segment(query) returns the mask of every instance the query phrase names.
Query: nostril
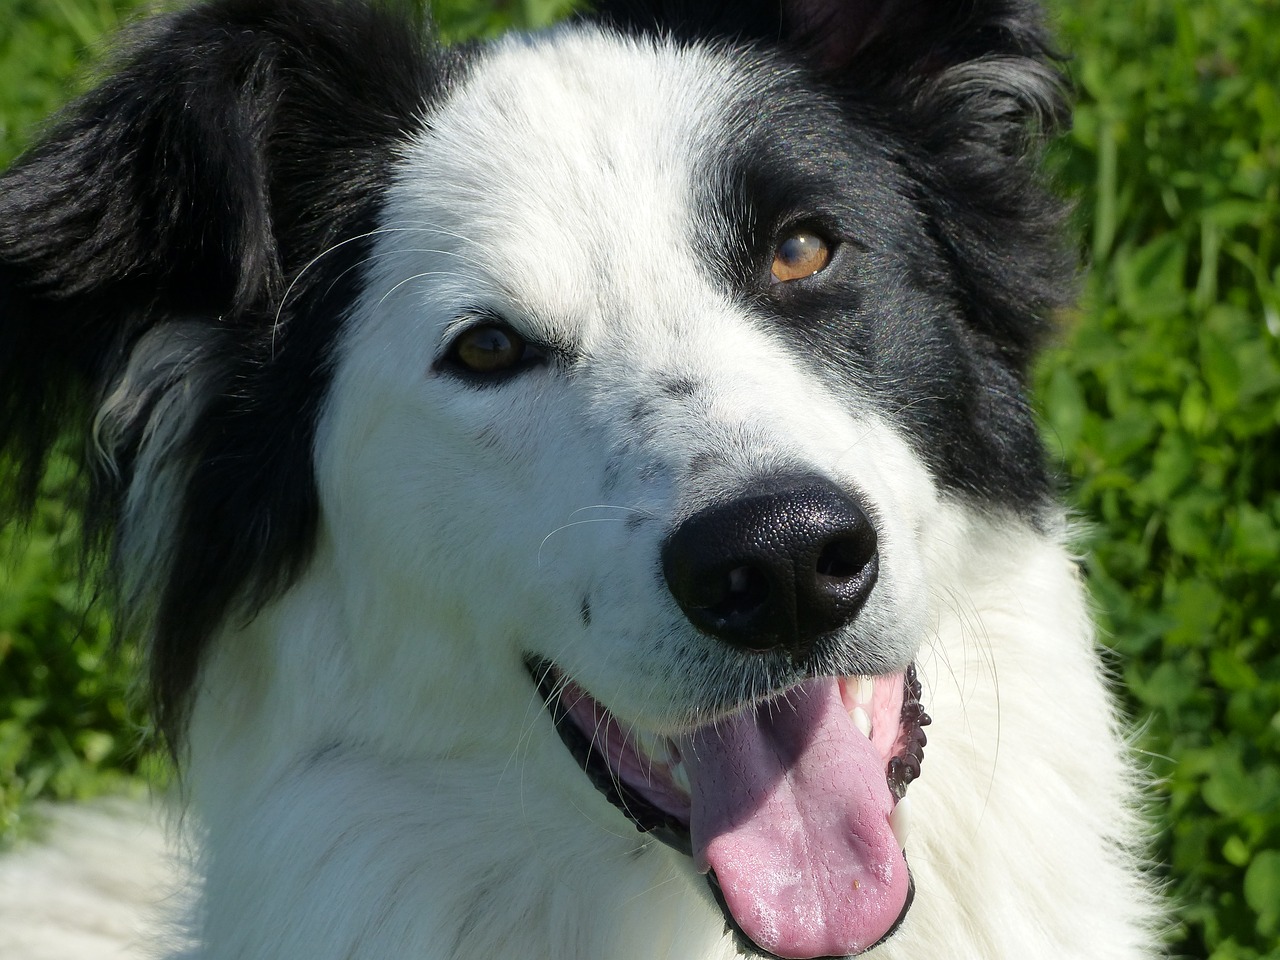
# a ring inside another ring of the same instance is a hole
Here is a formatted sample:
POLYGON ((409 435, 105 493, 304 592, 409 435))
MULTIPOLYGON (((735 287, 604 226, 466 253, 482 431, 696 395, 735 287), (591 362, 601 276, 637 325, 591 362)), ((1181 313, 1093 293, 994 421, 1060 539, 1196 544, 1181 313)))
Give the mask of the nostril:
POLYGON ((753 615, 766 604, 771 593, 768 576, 758 567, 751 565, 741 565, 732 568, 724 575, 716 596, 707 606, 707 611, 718 620, 725 623, 753 615))
POLYGON ((850 536, 833 540, 823 547, 816 561, 816 573, 820 576, 838 580, 847 580, 861 576, 868 564, 874 556, 876 549, 874 537, 858 536, 850 536))
POLYGON ((731 570, 728 575, 730 593, 741 594, 748 592, 751 588, 751 582, 759 573, 747 566, 740 566, 731 570))

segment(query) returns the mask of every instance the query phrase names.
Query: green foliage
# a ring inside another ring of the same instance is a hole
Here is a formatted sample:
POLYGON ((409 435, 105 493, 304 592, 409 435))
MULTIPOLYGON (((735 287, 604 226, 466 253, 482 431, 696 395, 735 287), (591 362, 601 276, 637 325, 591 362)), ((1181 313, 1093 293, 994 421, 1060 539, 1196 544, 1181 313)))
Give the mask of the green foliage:
POLYGON ((72 90, 69 80, 78 75, 104 35, 118 28, 125 13, 142 8, 141 0, 4 0, 6 11, 0 18, 0 167, 4 167, 51 112, 63 103, 72 90))
MULTIPOLYGON (((71 467, 61 462, 51 471, 46 496, 27 530, 0 526, 0 847, 16 835, 20 810, 35 797, 72 799, 129 787, 128 776, 147 760, 137 747, 141 728, 125 694, 134 656, 131 651, 112 651, 105 616, 83 587, 77 560, 78 522, 65 503, 71 467)), ((0 21, 0 166, 6 165, 43 119, 73 92, 86 63, 92 63, 100 36, 116 28, 139 0, 6 0, 12 5, 0 21)))
POLYGON ((1080 209, 1091 268, 1083 311, 1063 348, 1046 358, 1039 375, 1048 435, 1075 477, 1075 502, 1088 520, 1089 576, 1106 637, 1117 652, 1134 715, 1145 722, 1142 744, 1160 784, 1155 798, 1164 827, 1155 856, 1170 865, 1180 909, 1173 950, 1216 960, 1280 957, 1280 680, 1280 585, 1280 253, 1280 6, 1271 0, 1207 0, 1194 4, 1147 0, 1075 0, 1057 4, 1081 93, 1074 132, 1059 155, 1064 178, 1082 190, 1080 209))
MULTIPOLYGON (((1166 864, 1179 909, 1172 947, 1177 954, 1224 960, 1280 959, 1280 575, 1280 252, 1280 4, 1275 0, 1055 0, 1081 95, 1075 130, 1055 156, 1062 180, 1080 194, 1080 221, 1091 272, 1082 311, 1037 374, 1047 436, 1073 475, 1075 503, 1087 521, 1088 572, 1107 641, 1114 647, 1149 765, 1159 779, 1154 805, 1162 827, 1155 858, 1166 864)), ((73 797, 116 786, 138 766, 138 723, 124 704, 132 653, 110 656, 103 614, 86 603, 74 563, 75 522, 58 497, 61 473, 55 472, 50 493, 26 537, 0 529, 0 839, 23 804, 36 795, 73 797)), ((145 0, 0 0, 0 165, 8 162, 42 119, 73 91, 79 64, 93 61, 101 35, 141 9, 145 0)), ((540 27, 564 12, 569 0, 437 0, 445 36, 490 35, 510 25, 540 27)))
POLYGON ((132 652, 111 650, 109 626, 101 609, 83 589, 77 571, 78 524, 75 515, 64 506, 69 464, 61 463, 50 473, 64 479, 50 482, 29 527, 19 532, 12 526, 0 530, 0 844, 12 838, 18 824, 18 810, 35 797, 74 799, 129 786, 126 778, 141 762, 139 725, 126 706, 127 677, 137 669, 132 652))
POLYGON ((533 30, 551 25, 581 4, 573 0, 432 0, 429 7, 444 39, 451 40, 474 37, 491 37, 509 29, 533 30))

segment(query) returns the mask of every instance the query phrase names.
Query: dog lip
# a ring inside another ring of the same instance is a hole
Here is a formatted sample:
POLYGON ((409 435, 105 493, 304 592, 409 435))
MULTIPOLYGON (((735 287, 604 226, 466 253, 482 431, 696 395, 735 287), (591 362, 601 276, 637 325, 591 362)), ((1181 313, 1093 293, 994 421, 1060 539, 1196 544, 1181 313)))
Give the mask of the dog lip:
MULTIPOLYGON (((680 752, 689 745, 685 737, 671 743, 667 763, 656 759, 640 748, 639 739, 626 736, 610 713, 551 662, 531 656, 524 662, 563 743, 593 785, 643 833, 647 833, 697 863, 704 853, 695 852, 691 824, 693 813, 692 799, 671 774, 680 765, 680 752), (637 760, 649 765, 645 770, 649 791, 627 780, 628 769, 635 780, 637 760), (621 743, 609 744, 611 731, 621 743)), ((885 773, 895 814, 902 803, 909 783, 918 776, 926 738, 922 728, 931 722, 921 703, 922 688, 913 663, 902 672, 877 676, 837 676, 839 695, 849 712, 869 710, 881 716, 892 710, 897 722, 867 736, 882 757, 888 752, 885 773), (887 690, 876 681, 896 680, 887 690)), ((770 959, 778 956, 758 944, 740 927, 712 869, 707 871, 708 883, 731 931, 744 953, 770 959)), ((895 921, 872 945, 859 948, 858 953, 868 950, 890 938, 901 925, 914 897, 914 881, 907 865, 905 900, 895 921)), ((892 830, 905 859, 906 826, 899 826, 891 815, 892 830)))
MULTIPOLYGON (((613 722, 606 710, 548 660, 526 657, 526 667, 550 714, 559 737, 594 786, 642 832, 650 834, 685 855, 693 856, 687 786, 673 780, 671 767, 641 751, 636 743, 632 748, 645 763, 652 798, 630 783, 610 760, 608 750, 601 747, 613 722), (573 708, 584 702, 604 714, 590 734, 573 715, 573 708), (566 702, 565 694, 573 690, 576 695, 572 703, 566 702), (665 809, 661 804, 662 798, 669 802, 665 809), (667 784, 654 783, 655 776, 667 784)), ((903 799, 911 782, 919 777, 926 738, 923 728, 932 722, 921 703, 922 688, 913 662, 900 675, 900 700, 893 701, 898 721, 892 731, 877 732, 873 739, 886 757, 886 778, 896 804, 903 799)), ((872 709, 871 676, 841 678, 839 683, 850 712, 872 709)), ((628 736, 621 735, 623 749, 627 748, 628 736)))
POLYGON ((659 807, 626 782, 610 765, 607 755, 599 749, 598 738, 591 738, 573 719, 563 696, 567 686, 562 673, 549 661, 532 659, 526 660, 526 666, 550 714, 557 732, 565 746, 595 787, 636 826, 638 831, 649 834, 686 856, 692 857, 693 852, 688 820, 659 807))

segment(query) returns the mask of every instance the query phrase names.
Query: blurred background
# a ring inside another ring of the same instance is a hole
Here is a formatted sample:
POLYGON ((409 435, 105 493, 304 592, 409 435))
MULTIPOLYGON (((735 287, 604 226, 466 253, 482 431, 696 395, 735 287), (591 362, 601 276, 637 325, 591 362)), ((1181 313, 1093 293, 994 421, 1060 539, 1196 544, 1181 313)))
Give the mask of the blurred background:
MULTIPOLYGON (((1280 0, 1050 0, 1079 100, 1074 130, 1056 146, 1050 164, 1063 192, 1075 198, 1082 259, 1091 268, 1079 312, 1063 318, 1063 335, 1039 366, 1035 383, 1047 441, 1085 526, 1082 547, 1103 635, 1136 733, 1136 761, 1152 773, 1153 858, 1177 905, 1168 945, 1174 956, 1220 960, 1280 960, 1280 429, 1280 0)), ((163 775, 162 763, 146 751, 146 724, 127 704, 134 653, 109 649, 109 623, 79 582, 65 469, 53 469, 37 520, 26 534, 0 528, 0 847, 18 836, 31 802, 139 789, 138 772, 163 775)), ((103 52, 103 37, 150 6, 142 0, 0 0, 0 167, 12 160, 50 111, 83 86, 103 52)), ((436 0, 435 16, 448 39, 543 26, 565 13, 572 0, 436 0)))

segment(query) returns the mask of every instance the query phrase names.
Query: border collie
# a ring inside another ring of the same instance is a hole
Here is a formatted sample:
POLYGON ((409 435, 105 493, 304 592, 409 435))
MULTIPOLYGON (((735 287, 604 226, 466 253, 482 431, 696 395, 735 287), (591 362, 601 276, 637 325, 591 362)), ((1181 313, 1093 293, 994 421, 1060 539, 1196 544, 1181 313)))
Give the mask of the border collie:
POLYGON ((611 3, 549 32, 445 49, 410 15, 346 0, 211 0, 140 27, 110 76, 68 109, 0 181, 0 427, 15 512, 30 508, 49 451, 70 435, 84 450, 89 547, 109 572, 121 627, 147 645, 154 716, 180 766, 199 893, 178 956, 215 960, 388 960, 817 958, 1137 958, 1155 954, 1152 897, 1135 859, 1134 785, 1026 388, 1028 365, 1074 285, 1061 208, 1036 172, 1041 144, 1065 119, 1064 85, 1036 7, 1025 0, 776 0, 736 3, 611 3))

